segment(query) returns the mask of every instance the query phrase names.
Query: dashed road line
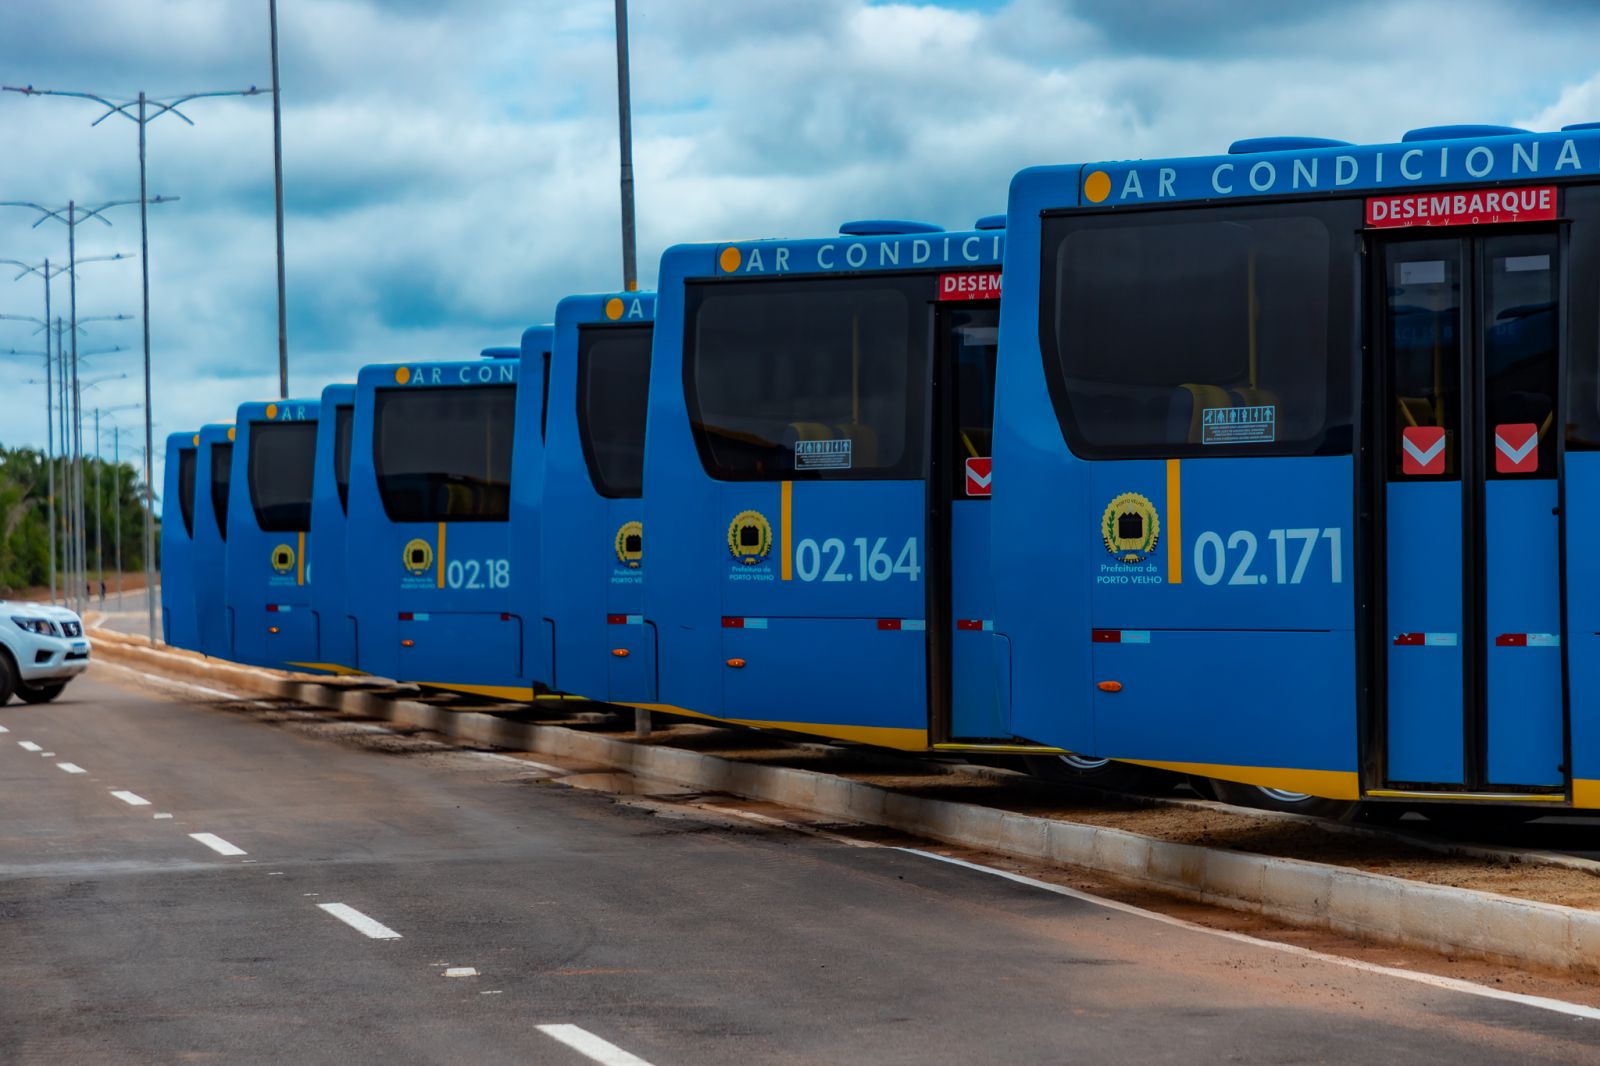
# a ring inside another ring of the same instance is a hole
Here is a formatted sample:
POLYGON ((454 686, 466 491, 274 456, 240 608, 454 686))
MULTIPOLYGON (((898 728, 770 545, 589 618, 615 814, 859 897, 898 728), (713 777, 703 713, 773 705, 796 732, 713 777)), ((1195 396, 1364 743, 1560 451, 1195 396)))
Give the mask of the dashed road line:
POLYGON ((45 758, 52 758, 57 754, 54 752, 40 752, 41 756, 45 758))
POLYGON ((190 838, 225 856, 235 856, 248 854, 245 850, 238 847, 211 832, 189 833, 190 838))
POLYGON ((367 936, 374 939, 402 939, 400 934, 344 903, 319 903, 319 908, 367 936))
POLYGON ((0 726, 0 734, 8 733, 9 729, 3 726, 0 726))
POLYGON ((27 751, 36 753, 42 751, 41 746, 31 741, 18 741, 18 746, 27 751))
POLYGON ((72 774, 82 774, 87 772, 84 769, 71 762, 61 762, 56 764, 58 768, 67 773, 72 774))
POLYGON ((479 972, 473 967, 448 967, 443 972, 443 976, 449 978, 454 978, 475 977, 480 976, 479 972))
POLYGON ((570 1024, 548 1024, 536 1026, 539 1031, 562 1043, 602 1066, 651 1066, 647 1061, 615 1045, 576 1025, 570 1024))
POLYGON ((150 805, 150 801, 130 791, 120 790, 114 790, 110 794, 130 806, 146 806, 150 805))
POLYGON ((153 813, 153 819, 160 820, 172 819, 173 815, 170 813, 153 813))

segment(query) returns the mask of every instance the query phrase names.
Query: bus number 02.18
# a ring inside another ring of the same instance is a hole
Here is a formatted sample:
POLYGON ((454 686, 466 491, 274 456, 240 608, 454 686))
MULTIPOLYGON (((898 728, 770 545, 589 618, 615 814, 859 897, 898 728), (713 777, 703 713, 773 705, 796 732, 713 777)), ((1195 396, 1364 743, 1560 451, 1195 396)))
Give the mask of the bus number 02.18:
POLYGON ((856 580, 878 582, 890 581, 895 575, 905 575, 912 582, 918 581, 919 573, 917 538, 908 538, 896 556, 891 557, 885 549, 887 538, 881 536, 869 544, 868 538, 858 537, 853 540, 856 567, 853 572, 845 566, 849 553, 845 541, 839 538, 828 538, 820 541, 810 538, 801 539, 795 547, 794 565, 796 574, 802 581, 845 582, 856 580))
POLYGON ((1318 543, 1325 539, 1329 544, 1329 578, 1332 584, 1342 583, 1342 533, 1339 527, 1272 529, 1267 534, 1273 568, 1272 574, 1253 571, 1260 544, 1255 534, 1247 530, 1237 530, 1228 535, 1225 543, 1222 534, 1214 531, 1201 532, 1196 538, 1193 554, 1193 565, 1196 576, 1202 584, 1210 586, 1225 582, 1230 585, 1258 586, 1271 583, 1297 585, 1304 581, 1311 567, 1318 543))
POLYGON ((509 559, 492 559, 482 560, 469 559, 465 560, 451 560, 446 567, 446 585, 452 589, 508 588, 509 584, 509 559))

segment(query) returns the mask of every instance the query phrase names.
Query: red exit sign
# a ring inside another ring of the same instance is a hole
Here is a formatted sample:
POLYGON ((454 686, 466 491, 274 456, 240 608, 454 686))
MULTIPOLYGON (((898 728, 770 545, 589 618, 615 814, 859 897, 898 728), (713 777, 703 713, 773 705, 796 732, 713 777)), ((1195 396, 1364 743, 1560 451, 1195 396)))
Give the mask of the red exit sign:
POLYGON ((1000 299, 1001 295, 1001 271, 983 271, 940 275, 938 300, 943 301, 1000 299))
POLYGON ((1390 228, 1420 226, 1454 226, 1554 220, 1556 216, 1556 186, 1538 186, 1514 188, 1439 192, 1368 198, 1366 205, 1366 221, 1369 228, 1390 228))

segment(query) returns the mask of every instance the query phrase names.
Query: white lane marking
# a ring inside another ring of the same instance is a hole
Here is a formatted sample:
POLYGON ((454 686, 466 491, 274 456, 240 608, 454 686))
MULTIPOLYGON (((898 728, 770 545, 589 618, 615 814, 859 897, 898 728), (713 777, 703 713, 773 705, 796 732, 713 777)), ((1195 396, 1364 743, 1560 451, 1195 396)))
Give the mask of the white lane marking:
POLYGON ((42 751, 41 746, 31 741, 19 741, 17 745, 27 751, 36 753, 42 751))
POLYGON ((155 813, 152 818, 157 820, 172 819, 174 816, 170 813, 155 813))
POLYGON ((110 792, 115 797, 131 806, 145 806, 150 805, 150 801, 130 791, 125 791, 120 790, 110 792))
POLYGON ((56 753, 54 752, 40 752, 41 756, 47 758, 55 757, 56 753))
POLYGON ((885 846, 872 841, 852 838, 804 823, 785 820, 751 811, 713 805, 707 805, 698 807, 699 810, 736 817, 766 825, 786 829, 820 837, 845 845, 858 848, 881 848, 885 846))
POLYGON ((343 903, 323 903, 316 906, 371 938, 378 939, 401 939, 401 934, 343 903))
POLYGON ((70 774, 78 774, 87 773, 84 769, 73 763, 67 762, 57 763, 58 768, 70 774))
POLYGON ((1214 929, 1174 917, 1003 870, 944 855, 912 848, 898 847, 899 851, 980 872, 1119 912, 1149 919, 1171 926, 1227 939, 1243 944, 1365 972, 1409 981, 1440 989, 1551 1011, 1589 1020, 1600 1020, 1600 1008, 1501 990, 1458 979, 1381 965, 1225 930, 1214 929))
POLYGON ((607 1066, 651 1066, 648 1062, 630 1053, 576 1025, 568 1024, 549 1024, 536 1026, 538 1030, 578 1052, 594 1062, 607 1066))
POLYGON ((452 978, 475 977, 480 975, 474 967, 451 967, 444 970, 443 977, 452 978))
POLYGON ((226 856, 246 855, 246 851, 211 833, 202 832, 187 834, 193 839, 219 853, 226 856))
POLYGON ((240 694, 178 680, 161 675, 149 673, 106 660, 101 658, 96 664, 97 668, 103 669, 108 668, 137 676, 151 682, 172 688, 185 689, 213 698, 236 700, 241 698, 240 694))
POLYGON ((3 726, 0 726, 0 734, 8 733, 9 729, 3 726))
MULTIPOLYGON (((509 762, 519 766, 529 768, 558 776, 565 776, 572 775, 575 771, 539 761, 489 752, 469 752, 477 757, 497 761, 509 762)), ((393 732, 386 728, 384 732, 393 732)))

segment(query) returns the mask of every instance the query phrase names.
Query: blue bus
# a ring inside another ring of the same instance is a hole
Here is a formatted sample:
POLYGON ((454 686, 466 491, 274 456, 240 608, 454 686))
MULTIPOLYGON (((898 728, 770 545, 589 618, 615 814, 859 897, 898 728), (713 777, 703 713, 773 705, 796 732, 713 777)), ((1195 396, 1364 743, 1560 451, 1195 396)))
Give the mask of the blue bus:
MULTIPOLYGON (((525 329, 517 352, 524 386, 516 391, 515 425, 519 428, 513 440, 511 496, 511 568, 516 577, 519 605, 526 619, 522 631, 522 672, 531 692, 550 685, 553 637, 551 624, 542 613, 542 531, 545 440, 548 420, 548 392, 555 327, 541 324, 525 329)), ((498 349, 485 349, 484 358, 498 349)))
POLYGON ((310 530, 307 540, 309 596, 316 640, 314 661, 294 664, 331 673, 360 672, 356 649, 356 620, 347 603, 347 538, 349 485, 356 386, 338 383, 325 387, 321 395, 311 491, 310 530), (310 564, 315 563, 315 580, 311 579, 310 564))
POLYGON ((624 292, 566 297, 558 305, 548 381, 550 401, 544 448, 542 552, 541 608, 550 630, 551 670, 546 683, 562 692, 612 702, 647 704, 656 700, 656 638, 644 617, 644 505, 642 499, 646 409, 656 297, 653 293, 624 292))
POLYGON ((224 587, 227 555, 227 532, 235 426, 223 424, 209 424, 201 427, 196 448, 196 490, 199 497, 194 515, 193 554, 195 579, 193 588, 198 642, 194 649, 208 656, 228 659, 233 657, 232 618, 226 607, 224 587))
POLYGON ((1396 143, 1358 146, 1313 137, 1240 140, 1223 156, 1048 166, 1022 171, 1011 183, 995 455, 1003 485, 994 500, 996 629, 1012 650, 1012 732, 1036 742, 1212 779, 1223 797, 1309 811, 1358 800, 1498 802, 1533 810, 1600 805, 1600 560, 1576 547, 1600 515, 1600 323, 1592 307, 1600 279, 1600 133, 1589 125, 1546 134, 1499 126, 1413 129, 1396 143))
POLYGON ((991 215, 969 232, 946 232, 927 224, 880 220, 845 224, 836 238, 681 245, 665 252, 660 272, 643 490, 652 563, 643 613, 658 641, 659 701, 663 706, 737 722, 911 750, 935 747, 1034 752, 1009 729, 1009 650, 995 631, 990 581, 990 454, 1004 218, 991 215))
POLYGON ((312 485, 320 400, 288 399, 244 404, 237 409, 231 480, 239 491, 229 491, 226 523, 227 541, 224 598, 232 629, 232 660, 271 668, 310 667, 318 659, 316 625, 311 609, 310 564, 306 549, 311 525, 312 485))
POLYGON ((167 439, 161 529, 161 592, 162 641, 171 646, 195 650, 199 644, 199 632, 195 610, 195 583, 194 535, 197 463, 200 434, 193 432, 170 434, 167 439))
POLYGON ((349 611, 356 617, 357 661, 367 673, 425 685, 509 699, 532 699, 532 687, 522 668, 526 605, 512 563, 511 489, 519 360, 481 359, 468 362, 419 362, 362 367, 357 377, 350 466, 346 565, 349 611))

